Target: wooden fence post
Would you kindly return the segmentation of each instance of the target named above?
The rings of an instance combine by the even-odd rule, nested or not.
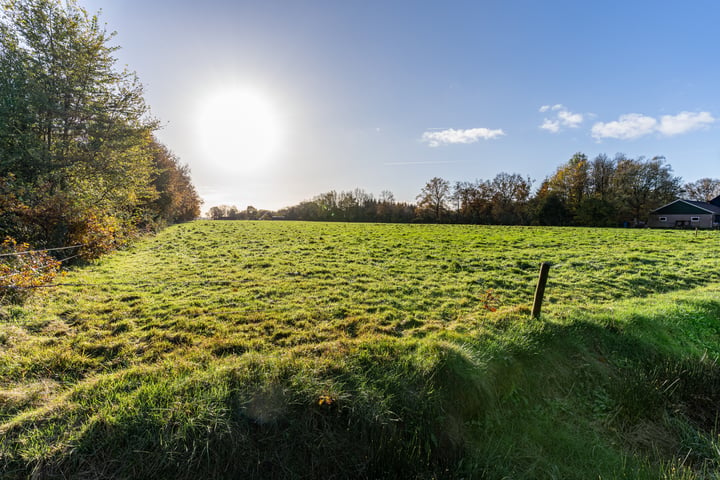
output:
[[[536,288],[533,306],[531,316],[533,318],[538,318],[540,315],[546,283],[548,277],[549,269],[551,265],[549,262],[543,262],[540,266],[540,271],[538,281]]]

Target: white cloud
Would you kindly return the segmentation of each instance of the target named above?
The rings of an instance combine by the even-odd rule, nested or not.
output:
[[[563,127],[572,128],[578,128],[584,120],[584,115],[582,114],[570,112],[563,104],[556,104],[552,106],[548,105],[541,106],[539,110],[542,113],[546,113],[550,111],[557,112],[553,118],[545,118],[540,128],[553,133],[559,133]]]
[[[556,120],[553,120],[545,119],[543,123],[540,127],[540,128],[548,131],[552,133],[558,133],[560,130],[560,122]]]
[[[655,131],[658,122],[655,118],[635,113],[621,115],[618,120],[606,123],[599,122],[594,125],[591,130],[591,135],[597,139],[605,138],[628,139],[632,139],[647,135]]]
[[[715,122],[715,118],[708,112],[700,112],[696,113],[684,111],[674,116],[666,115],[662,116],[657,130],[664,135],[669,136],[678,135],[706,127]]]
[[[652,117],[635,113],[621,115],[618,120],[605,123],[599,122],[592,126],[591,134],[595,139],[612,138],[625,140],[638,138],[654,133],[658,133],[665,136],[675,136],[706,127],[715,122],[715,118],[708,112],[682,112],[676,115],[665,115],[658,120]]]
[[[582,114],[576,113],[572,113],[566,110],[562,110],[558,112],[558,118],[563,125],[572,128],[577,128],[582,123],[584,119]]]
[[[539,112],[544,113],[551,110],[555,111],[564,109],[565,107],[561,104],[557,104],[553,105],[544,105],[540,107]]]
[[[472,128],[474,129],[449,129],[438,131],[428,131],[423,133],[422,138],[422,142],[427,142],[430,147],[437,147],[442,145],[455,144],[465,144],[474,143],[482,139],[486,140],[505,135],[502,129]]]

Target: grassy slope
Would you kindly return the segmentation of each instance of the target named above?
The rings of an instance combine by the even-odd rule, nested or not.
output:
[[[70,285],[44,292],[24,307],[2,307],[0,317],[0,464],[5,476],[137,477],[316,477],[637,478],[710,478],[720,459],[715,406],[720,398],[720,370],[714,362],[720,353],[720,245],[716,233],[577,229],[230,222],[196,223],[173,227],[95,265],[73,271],[62,281]],[[528,308],[539,261],[554,262],[542,321],[528,321]]]

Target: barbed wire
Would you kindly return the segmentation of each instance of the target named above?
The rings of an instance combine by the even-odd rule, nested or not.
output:
[[[61,247],[54,249],[19,252],[11,254],[6,254],[0,255],[0,257],[7,257],[13,255],[20,255],[35,252],[58,250],[67,250],[73,248],[77,248],[84,245],[77,245],[69,247]],[[17,276],[22,275],[22,271],[11,271],[10,273],[2,276],[0,276],[0,283],[4,280],[12,278]],[[24,290],[30,288],[29,286],[25,287],[20,287],[12,285],[0,285],[0,289]],[[67,257],[63,258],[56,261],[60,264],[67,262],[73,259],[81,256],[81,254],[77,254]],[[38,270],[32,269],[32,271],[37,273]],[[52,286],[51,284],[46,286]]]
[[[160,286],[180,286],[203,285],[214,285],[231,286],[233,282],[226,280],[199,280],[195,281],[179,281],[175,282],[169,281],[164,281],[152,282],[148,281],[132,282],[116,282],[94,283],[84,283],[80,282],[47,284],[43,285],[21,287],[9,286],[0,286],[0,288],[8,288],[17,290],[32,289],[54,288],[61,287],[93,287],[116,286],[133,286],[137,287]],[[248,283],[240,281],[234,283]]]
[[[45,249],[27,250],[27,251],[7,253],[0,254],[0,257],[19,256],[28,254],[46,252],[67,250],[87,246],[87,244],[80,244],[64,247],[60,247]]]
[[[68,257],[58,260],[61,264],[62,263],[66,262],[70,260],[81,256],[81,254],[75,254],[77,255],[73,255],[69,257]]]

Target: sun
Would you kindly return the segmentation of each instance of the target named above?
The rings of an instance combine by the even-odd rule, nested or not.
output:
[[[227,172],[250,172],[269,166],[277,157],[283,144],[283,127],[278,110],[267,94],[257,89],[236,87],[217,90],[201,98],[195,118],[198,148],[205,162]]]

